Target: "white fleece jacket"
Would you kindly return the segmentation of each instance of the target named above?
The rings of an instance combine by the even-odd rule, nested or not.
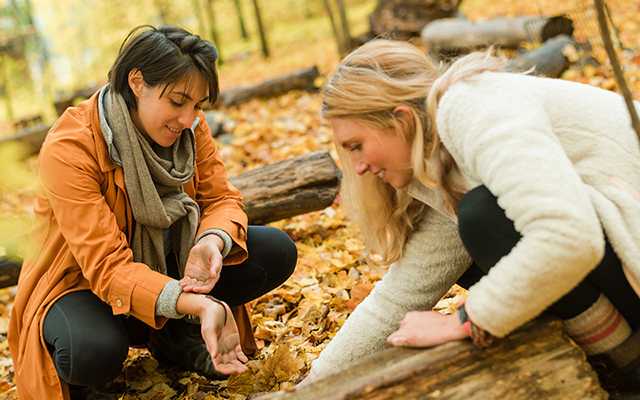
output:
[[[623,264],[630,281],[640,282],[640,143],[632,127],[623,99],[617,94],[574,82],[505,73],[484,73],[466,81],[455,84],[441,98],[436,121],[442,141],[461,169],[470,189],[484,183],[523,236],[517,246],[482,279],[470,289],[466,307],[475,323],[497,336],[504,336],[536,316],[579,283],[599,262],[603,254],[605,233]],[[408,189],[411,195],[429,205],[430,209],[407,243],[402,258],[392,266],[368,297],[359,305],[313,365],[311,379],[334,373],[362,357],[383,347],[387,336],[395,330],[407,311],[431,308],[472,262],[458,238],[455,216],[449,216],[442,209],[439,194],[413,181]]]

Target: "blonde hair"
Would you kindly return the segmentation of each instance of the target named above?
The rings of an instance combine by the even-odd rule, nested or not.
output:
[[[426,55],[414,46],[406,42],[378,39],[363,45],[344,58],[324,87],[322,113],[324,118],[353,119],[377,128],[398,132],[411,142],[411,164],[414,178],[426,186],[437,190],[442,194],[447,210],[454,214],[464,189],[460,184],[460,174],[452,156],[442,144],[437,133],[436,114],[439,100],[449,87],[455,83],[486,71],[495,71],[503,68],[504,62],[491,56],[491,52],[470,54],[459,59],[447,68],[435,66]],[[343,201],[351,217],[361,230],[369,250],[382,256],[382,261],[387,263],[395,261],[401,257],[407,238],[424,213],[425,205],[411,198],[405,189],[395,189],[372,174],[358,176],[346,151],[338,146],[337,150],[343,167],[342,195]],[[410,106],[413,116],[411,123],[394,116],[394,109],[400,105]]]

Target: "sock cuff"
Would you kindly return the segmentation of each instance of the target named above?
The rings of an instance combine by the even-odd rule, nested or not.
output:
[[[587,310],[575,317],[564,321],[565,330],[579,346],[580,345],[587,354],[592,355],[603,353],[619,345],[627,339],[631,334],[631,329],[627,322],[622,315],[604,295],[600,295],[596,302],[590,306]]]

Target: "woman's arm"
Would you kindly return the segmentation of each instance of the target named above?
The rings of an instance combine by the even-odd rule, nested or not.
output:
[[[178,313],[191,315],[199,317],[202,336],[215,368],[219,372],[225,374],[239,374],[246,371],[247,367],[243,364],[248,361],[241,348],[239,333],[231,311],[228,305],[209,296],[199,294],[182,292],[178,298],[175,309]]]
[[[418,229],[412,234],[406,245],[403,257],[391,267],[371,293],[353,312],[343,326],[314,363],[309,378],[306,382],[334,373],[365,356],[383,348],[387,336],[398,328],[400,322],[408,311],[430,309],[447,291],[470,265],[470,260],[460,241],[455,224],[433,210],[429,210],[419,225]]]
[[[155,315],[156,299],[170,278],[152,270],[144,264],[135,262],[124,233],[120,230],[114,214],[106,202],[101,192],[101,185],[104,173],[100,169],[95,156],[96,149],[90,132],[68,134],[64,132],[52,132],[41,151],[39,159],[39,170],[42,188],[52,210],[60,230],[73,256],[80,267],[92,290],[99,298],[110,305],[114,314],[130,314],[152,326],[159,327],[164,319]]]
[[[503,81],[497,78],[493,86],[484,81],[456,84],[443,97],[440,104],[437,123],[441,139],[465,174],[485,185],[496,197],[522,238],[515,248],[492,268],[489,274],[471,288],[466,306],[470,319],[480,327],[497,336],[503,336],[540,314],[547,307],[578,284],[598,263],[604,251],[604,238],[598,219],[582,182],[575,169],[553,131],[552,123],[542,103],[542,95],[535,92],[535,83],[529,77],[505,77]]]
[[[211,135],[203,114],[200,115],[201,121],[195,130],[196,144],[196,199],[201,209],[200,225],[197,232],[196,240],[207,234],[218,230],[228,234],[234,251],[225,260],[225,264],[236,264],[242,262],[247,257],[246,246],[246,236],[248,220],[243,208],[241,193],[229,182],[226,171]]]

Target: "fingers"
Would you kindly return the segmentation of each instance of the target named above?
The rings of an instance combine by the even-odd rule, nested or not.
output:
[[[186,276],[180,280],[179,283],[181,287],[184,292],[208,293],[212,290],[215,285],[215,281],[212,280],[202,281]]]
[[[243,352],[240,345],[237,345],[235,351],[237,359],[244,363],[248,362],[248,358],[247,357]]]
[[[387,337],[387,342],[392,345],[397,347],[404,346],[410,346],[409,342],[409,338],[405,335],[402,329],[399,329]]]
[[[212,359],[215,369],[219,372],[224,374],[233,375],[240,374],[244,372],[248,369],[242,362],[235,358],[235,353],[233,352],[223,354],[219,354],[214,358]]]
[[[220,253],[216,253],[211,259],[210,264],[209,271],[211,278],[216,277],[216,281],[222,267],[222,257]]]

